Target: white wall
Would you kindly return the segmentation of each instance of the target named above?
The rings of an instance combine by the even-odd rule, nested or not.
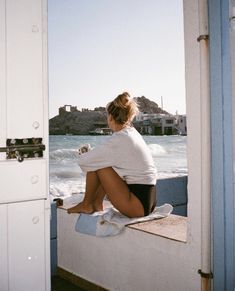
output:
[[[182,242],[178,242],[158,236],[144,233],[146,232],[126,228],[124,233],[111,237],[104,238],[86,235],[75,232],[74,226],[76,222],[78,215],[68,215],[66,211],[62,209],[58,209],[57,221],[58,225],[58,266],[74,274],[109,290],[132,291],[154,290],[159,291],[198,291],[200,288],[200,279],[197,273],[198,267],[196,263],[199,255],[195,253],[193,245],[196,244],[191,237],[187,243]]]

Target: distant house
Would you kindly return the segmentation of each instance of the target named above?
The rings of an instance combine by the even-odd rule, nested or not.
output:
[[[167,114],[157,113],[140,113],[136,118],[134,124],[137,129],[141,134],[154,135],[169,135],[178,134],[179,132],[176,125],[176,120],[175,116]]]
[[[176,126],[178,130],[180,135],[187,135],[187,122],[186,115],[175,115],[176,125]]]
[[[64,105],[64,106],[59,108],[59,115],[60,115],[66,112],[74,112],[78,111],[77,106],[68,105]]]

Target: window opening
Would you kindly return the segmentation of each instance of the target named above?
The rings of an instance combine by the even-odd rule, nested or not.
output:
[[[140,113],[137,117],[134,124],[138,131],[142,134],[152,153],[160,178],[175,177],[187,175],[186,143],[187,139],[187,123],[185,103],[183,12],[183,1],[150,1],[146,2],[129,0],[115,1],[102,0],[98,1],[63,1],[49,0],[49,91],[50,113],[50,192],[53,197],[71,196],[84,191],[84,176],[77,164],[75,152],[80,145],[89,143],[94,148],[109,136],[110,132],[106,120],[105,106],[110,100],[123,91],[127,91],[134,97],[138,97],[141,104]]]

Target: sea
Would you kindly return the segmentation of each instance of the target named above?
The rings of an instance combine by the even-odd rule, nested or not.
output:
[[[84,193],[85,185],[85,176],[78,164],[75,153],[80,146],[86,144],[90,144],[92,148],[96,147],[98,144],[102,144],[109,136],[94,136],[90,135],[86,136],[71,135],[59,136],[55,136],[51,135],[49,138],[49,160],[50,182],[50,194],[52,199],[59,197],[71,196],[74,194]],[[163,178],[187,175],[187,136],[144,136],[143,137],[151,151],[158,174],[158,178]]]

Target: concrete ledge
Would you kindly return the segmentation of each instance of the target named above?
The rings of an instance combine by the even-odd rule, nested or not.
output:
[[[182,242],[186,242],[187,240],[187,218],[185,217],[174,215],[170,215],[170,216],[163,219],[161,219],[145,222],[130,225],[127,227],[134,229],[148,233],[156,235],[173,240],[174,240]]]
[[[75,225],[78,218],[78,214],[67,214],[67,204],[62,207],[57,209],[58,233],[58,269],[61,276],[79,286],[89,290],[117,290],[128,291],[132,290],[139,291],[146,290],[173,291],[177,290],[186,291],[196,291],[200,289],[200,277],[197,272],[200,263],[200,259],[195,251],[198,247],[191,235],[187,217],[172,214],[169,217],[149,222],[144,222],[126,227],[124,232],[119,235],[111,237],[97,237],[79,233],[75,231]],[[181,208],[181,215],[187,214],[187,177],[177,177],[158,180],[157,189],[158,204],[169,203],[173,204],[175,210]],[[103,289],[90,289],[98,286]]]
[[[98,237],[82,234],[75,231],[75,224],[79,215],[71,215],[67,214],[66,210],[60,208],[57,210],[58,226],[58,267],[76,276],[94,284],[110,290],[117,290],[128,291],[132,290],[139,291],[146,290],[173,291],[177,290],[186,291],[195,291],[200,289],[200,278],[197,273],[199,262],[196,266],[194,260],[187,259],[194,256],[191,245],[191,239],[184,242],[174,239],[169,238],[169,232],[177,233],[178,225],[183,223],[186,231],[186,226],[187,218],[179,218],[179,216],[171,215],[169,222],[164,218],[155,222],[159,225],[159,231],[165,231],[169,227],[164,226],[165,223],[170,224],[167,238],[162,235],[150,234],[145,231],[140,231],[131,227],[126,227],[125,231],[119,235],[112,237]]]

